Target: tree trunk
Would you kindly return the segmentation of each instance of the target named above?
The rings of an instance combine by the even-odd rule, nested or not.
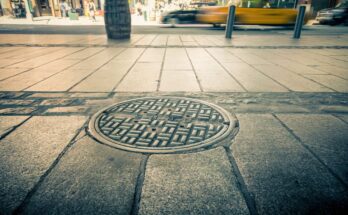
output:
[[[131,30],[131,19],[129,7],[128,0],[106,0],[105,3],[105,12],[104,16],[105,20],[105,25],[108,38],[113,39],[125,39],[130,38]]]

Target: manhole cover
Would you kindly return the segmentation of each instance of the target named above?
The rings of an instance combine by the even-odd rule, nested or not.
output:
[[[151,153],[171,153],[195,150],[201,148],[208,148],[216,144],[230,143],[232,139],[236,134],[238,130],[238,122],[236,118],[218,106],[205,102],[197,100],[184,98],[163,97],[161,98],[143,98],[130,100],[115,104],[102,110],[93,116],[90,122],[89,127],[90,132],[95,138],[101,142],[121,149],[138,152]]]

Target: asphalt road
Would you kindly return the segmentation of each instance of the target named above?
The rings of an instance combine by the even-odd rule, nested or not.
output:
[[[105,34],[105,29],[103,25],[94,26],[65,26],[43,25],[0,25],[0,34]],[[174,28],[164,25],[162,26],[132,26],[132,32],[138,34],[189,34],[212,35],[217,35],[224,34],[224,27],[214,28],[208,25],[180,25]],[[292,34],[292,27],[259,26],[235,26],[235,34]],[[305,26],[302,34],[313,35],[339,35],[348,34],[348,27],[344,26]]]

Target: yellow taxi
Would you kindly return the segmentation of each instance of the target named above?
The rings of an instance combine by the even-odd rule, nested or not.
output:
[[[245,8],[237,7],[235,17],[235,24],[254,25],[294,25],[296,21],[297,10],[292,8]],[[226,23],[228,12],[228,6],[215,6],[213,7],[209,7],[201,8],[199,12],[196,17],[197,21],[201,23],[217,25],[224,24]]]

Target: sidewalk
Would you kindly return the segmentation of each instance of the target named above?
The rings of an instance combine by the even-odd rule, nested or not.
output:
[[[236,36],[232,41],[213,35],[133,35],[130,41],[108,41],[105,36],[81,35],[0,35],[0,214],[41,214],[256,214],[344,214],[348,209],[348,178],[347,173],[348,159],[348,57],[347,36],[307,36],[300,40],[293,40],[288,35],[272,36]],[[91,117],[103,108],[120,102],[140,98],[145,99],[145,103],[132,105],[120,111],[126,121],[119,122],[116,116],[104,124],[112,135],[127,132],[118,142],[132,141],[131,136],[143,141],[153,134],[161,141],[178,144],[179,138],[187,144],[194,140],[206,137],[222,122],[223,126],[232,124],[225,119],[214,121],[217,111],[203,106],[187,105],[184,99],[195,99],[217,105],[237,118],[239,131],[233,141],[220,142],[192,151],[165,154],[139,153],[123,150],[93,136]],[[167,98],[178,99],[179,103],[167,103]],[[186,130],[190,140],[185,142],[182,136]],[[158,102],[146,101],[146,97],[153,97]],[[151,147],[168,146],[152,143]],[[140,141],[135,144],[145,144]]]
[[[79,16],[79,20],[70,20],[69,17],[64,18],[51,16],[47,16],[35,17],[32,19],[14,18],[10,16],[1,16],[0,19],[0,24],[11,24],[15,25],[19,24],[24,25],[22,24],[29,25],[64,25],[68,26],[73,25],[73,26],[78,25],[104,25],[104,17],[102,16],[96,16],[96,22],[93,22],[89,17],[85,16]],[[134,15],[132,15],[132,25],[157,25],[159,24],[155,21],[149,21],[145,22],[143,17]]]

